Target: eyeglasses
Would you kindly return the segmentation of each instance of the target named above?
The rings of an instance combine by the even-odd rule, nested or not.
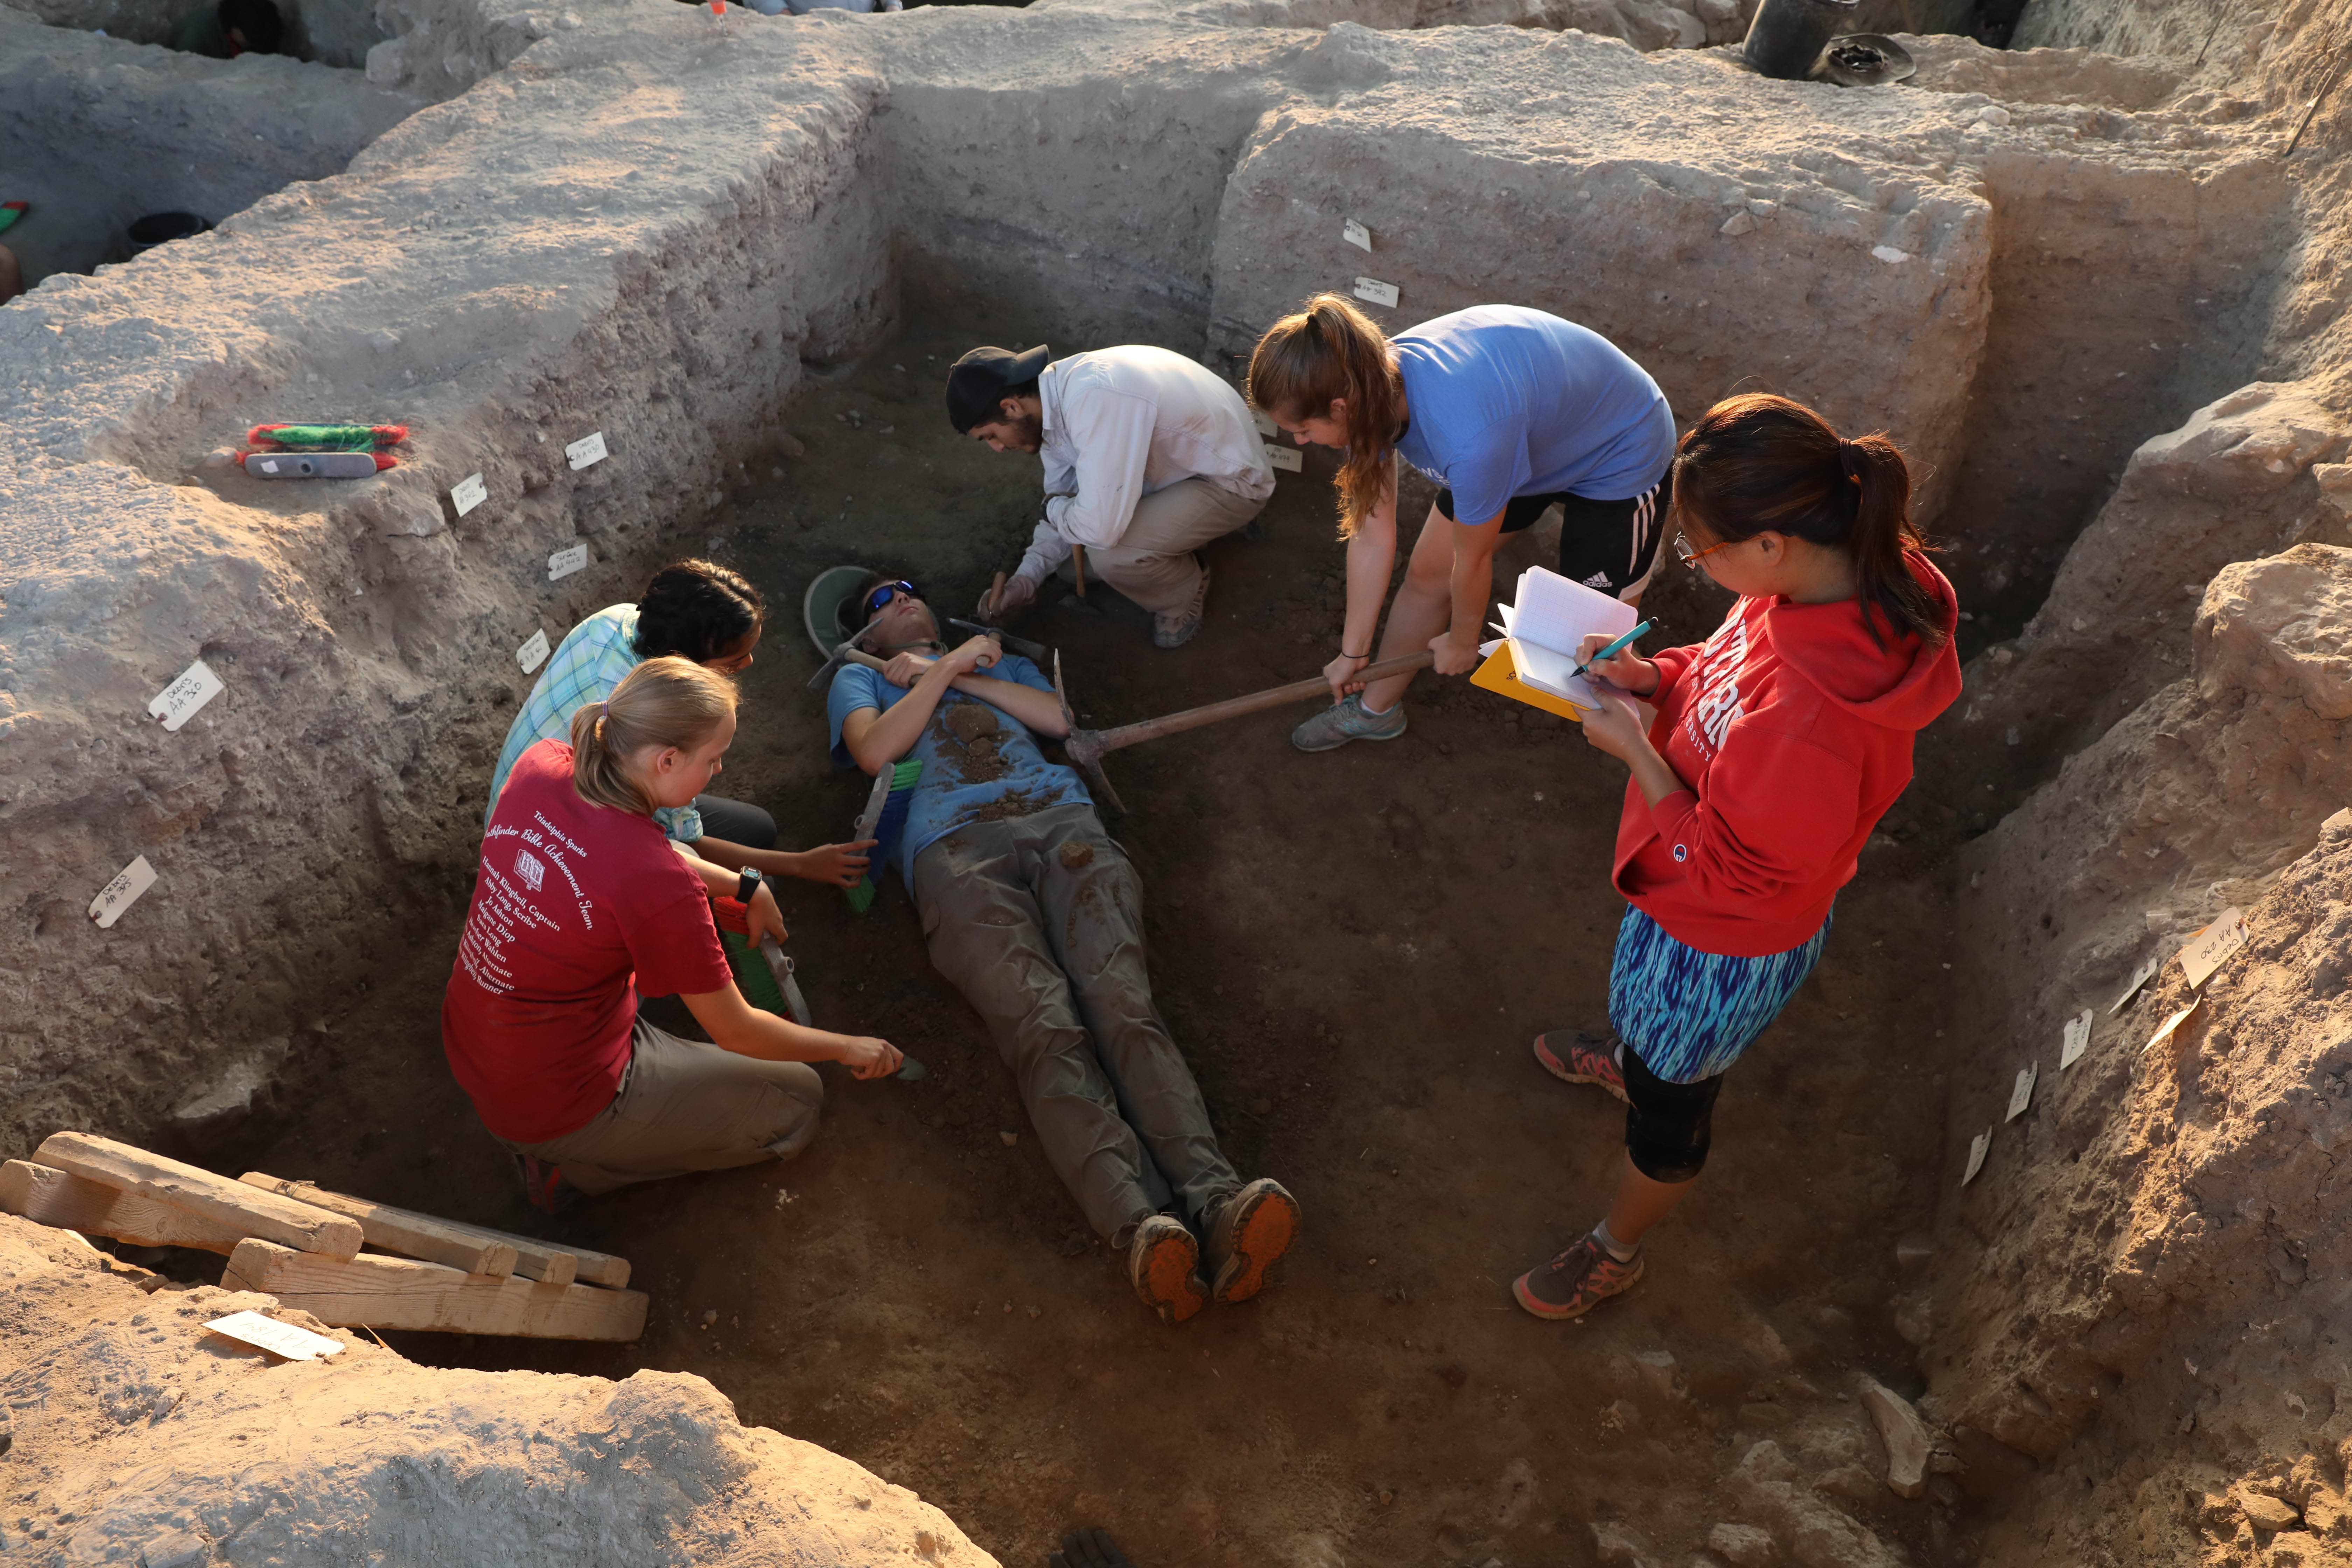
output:
[[[902,595],[911,599],[919,599],[920,595],[915,585],[904,579],[879,584],[868,594],[864,603],[863,614],[869,618],[897,597]]]
[[[1685,535],[1678,531],[1673,542],[1673,548],[1677,558],[1684,566],[1693,566],[1706,556],[1738,542],[1735,541],[1722,542],[1705,550],[1693,551],[1690,547]]]

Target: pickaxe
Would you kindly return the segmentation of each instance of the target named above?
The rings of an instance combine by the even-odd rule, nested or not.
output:
[[[1013,652],[1042,666],[1051,656],[1050,652],[1042,643],[1009,635],[998,627],[951,617],[947,623],[951,627],[992,638]]]
[[[1066,695],[1057,654],[1055,659],[1055,687],[1064,722],[1070,727],[1062,743],[1066,753],[1114,810],[1124,813],[1125,807],[1100,764],[1106,753],[1142,742],[1297,701],[1329,691],[1329,683],[1321,676],[1105,731],[1078,729]],[[1370,665],[1351,679],[1369,683],[1414,671],[1433,664],[1433,654],[1426,650]]]

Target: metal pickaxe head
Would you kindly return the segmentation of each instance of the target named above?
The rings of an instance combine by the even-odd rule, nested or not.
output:
[[[807,683],[806,689],[812,692],[822,692],[827,689],[835,675],[845,662],[851,662],[851,656],[859,651],[859,637],[852,637],[840,644]]]
[[[1125,806],[1100,763],[1104,752],[1097,731],[1077,728],[1066,695],[1057,650],[1053,656],[1055,690],[1066,730],[1063,744],[1066,755],[1082,773],[1094,790],[1097,802],[1108,804],[1112,810],[1124,816]]]
[[[946,623],[950,626],[973,634],[988,636],[1011,651],[1041,665],[1049,658],[1049,650],[1039,642],[1009,635],[1000,628],[966,620],[951,618]]]

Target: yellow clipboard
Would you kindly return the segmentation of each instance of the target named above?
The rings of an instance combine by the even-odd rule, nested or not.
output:
[[[1528,685],[1517,679],[1507,640],[1502,642],[1472,675],[1472,684],[1536,708],[1580,722],[1582,710],[1571,701]]]

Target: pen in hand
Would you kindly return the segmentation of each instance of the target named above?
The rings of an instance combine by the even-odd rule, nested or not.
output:
[[[1654,620],[1643,620],[1633,628],[1594,654],[1591,658],[1577,667],[1571,674],[1575,677],[1587,676],[1592,665],[1610,659],[1637,639],[1654,628]]]

